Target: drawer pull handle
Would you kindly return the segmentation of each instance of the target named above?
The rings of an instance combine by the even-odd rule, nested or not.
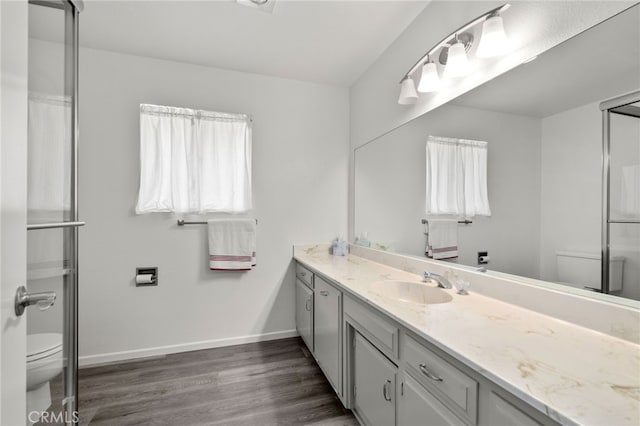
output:
[[[432,373],[427,369],[426,364],[422,363],[419,366],[419,367],[422,373],[427,377],[432,380],[440,382],[443,382],[443,378],[440,377]]]
[[[329,294],[329,292],[327,291],[320,291],[320,294],[323,296],[328,296]]]
[[[386,401],[391,401],[391,397],[389,391],[389,387],[391,384],[391,382],[388,378],[383,385],[383,396]]]
[[[307,276],[306,275],[306,272],[300,272],[299,271],[298,276],[303,277]]]
[[[307,299],[305,304],[305,308],[307,311],[311,311],[310,305],[311,299]]]

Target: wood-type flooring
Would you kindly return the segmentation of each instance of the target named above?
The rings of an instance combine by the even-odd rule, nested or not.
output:
[[[358,424],[352,413],[344,408],[311,355],[300,338],[285,339],[175,354],[79,369],[80,425],[177,425],[311,425],[354,426]],[[51,389],[57,394],[61,389]]]

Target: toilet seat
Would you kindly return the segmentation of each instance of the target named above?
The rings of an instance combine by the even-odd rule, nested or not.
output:
[[[44,333],[38,334],[27,335],[27,363],[28,363],[49,357],[57,353],[62,351],[62,334],[56,333]]]

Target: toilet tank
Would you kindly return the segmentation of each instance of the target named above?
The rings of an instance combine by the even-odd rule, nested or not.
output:
[[[582,288],[586,287],[601,290],[601,256],[599,253],[568,251],[556,251],[557,261],[558,281],[573,286],[571,287]],[[609,281],[610,291],[618,291],[622,290],[622,278],[624,263],[624,257],[618,256],[614,256],[610,258]]]

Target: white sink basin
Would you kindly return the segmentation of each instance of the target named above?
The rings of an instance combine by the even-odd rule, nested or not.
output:
[[[377,294],[383,297],[408,303],[425,305],[446,303],[452,300],[452,296],[443,290],[425,283],[405,281],[387,280],[373,283],[372,290]]]

